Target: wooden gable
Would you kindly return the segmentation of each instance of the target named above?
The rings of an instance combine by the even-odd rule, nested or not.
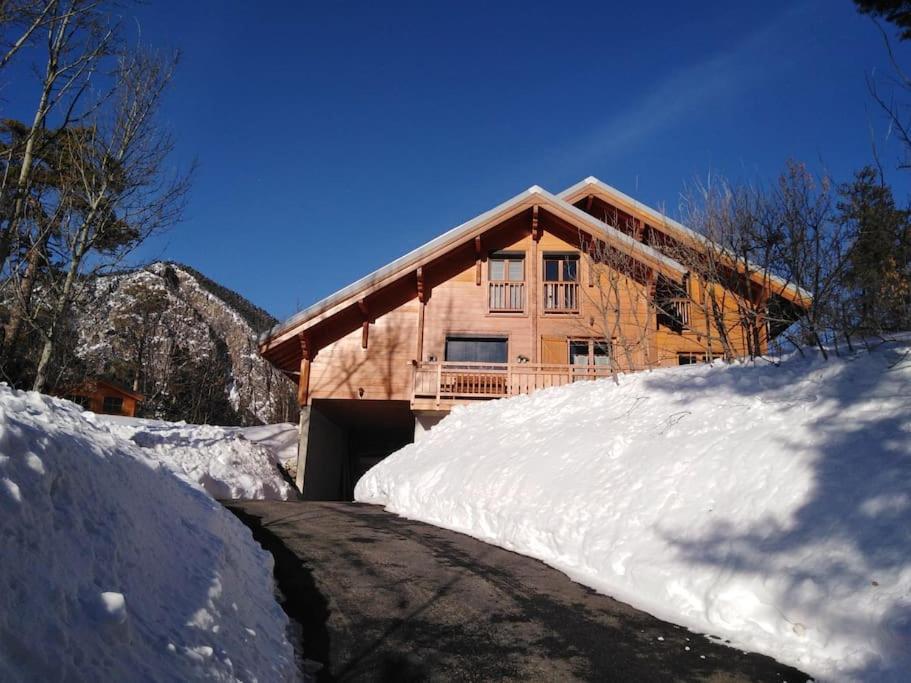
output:
[[[617,229],[649,244],[660,245],[664,243],[669,246],[675,243],[699,251],[705,251],[711,243],[709,239],[680,223],[593,177],[590,177],[560,193],[559,197],[604,222],[614,225]],[[758,289],[766,289],[769,295],[778,296],[799,309],[805,309],[810,303],[811,296],[794,284],[755,270],[751,275]]]
[[[487,253],[502,249],[529,235],[538,237],[545,230],[584,251],[586,239],[597,241],[601,249],[609,248],[634,260],[646,269],[680,282],[687,272],[683,266],[648,246],[595,219],[588,214],[538,187],[533,187],[510,200],[445,234],[387,266],[320,302],[269,331],[261,338],[260,351],[265,358],[289,374],[295,375],[302,358],[312,358],[321,349],[359,330],[365,349],[368,342],[371,325],[381,317],[415,299],[425,300],[431,296],[434,288],[474,267],[474,276],[479,282],[481,263]]]

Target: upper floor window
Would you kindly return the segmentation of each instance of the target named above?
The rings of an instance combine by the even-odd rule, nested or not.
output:
[[[490,256],[488,261],[489,293],[488,305],[490,312],[505,312],[510,313],[523,312],[525,305],[525,267],[524,254],[506,253],[498,253]]]
[[[524,280],[524,254],[512,254],[498,253],[490,256],[489,261],[489,279],[493,281],[511,281],[516,282]]]
[[[578,282],[578,273],[579,259],[578,255],[546,255],[544,258],[544,282]]]
[[[579,289],[578,285],[579,269],[579,254],[560,255],[546,254],[543,260],[543,300],[545,312],[558,313],[574,313],[579,311]]]
[[[665,327],[675,332],[680,333],[689,328],[690,322],[690,299],[688,295],[688,278],[684,278],[683,283],[677,283],[659,275],[655,285],[655,301],[657,326]]]

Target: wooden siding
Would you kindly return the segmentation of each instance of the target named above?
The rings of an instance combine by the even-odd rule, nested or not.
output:
[[[585,237],[577,229],[542,211],[539,240],[534,240],[531,211],[498,224],[476,242],[454,250],[436,263],[427,276],[418,272],[400,280],[400,285],[343,309],[329,327],[316,328],[315,352],[309,365],[309,391],[301,393],[306,403],[319,399],[412,400],[415,383],[415,365],[444,361],[447,336],[505,337],[508,341],[508,364],[568,364],[568,340],[603,339],[615,341],[615,367],[621,371],[678,364],[678,354],[689,353],[699,357],[720,356],[723,350],[713,319],[707,322],[702,307],[692,304],[689,328],[676,332],[659,325],[649,302],[653,294],[655,273],[646,267],[636,267],[627,272],[611,271],[606,264],[595,265],[582,251]],[[543,260],[547,254],[578,254],[578,310],[570,313],[548,312],[543,305]],[[525,255],[524,305],[521,311],[491,312],[489,256],[497,251]],[[723,302],[725,326],[736,353],[744,353],[748,345],[737,314],[737,296],[724,291]],[[691,298],[698,303],[704,297],[696,281],[689,284]],[[709,335],[716,340],[710,350],[707,343]],[[631,345],[617,343],[636,339]],[[335,341],[323,341],[335,334]]]

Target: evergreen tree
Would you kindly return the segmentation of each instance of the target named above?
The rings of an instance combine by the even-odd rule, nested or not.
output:
[[[861,13],[886,20],[900,29],[900,39],[905,40],[911,38],[911,0],[854,0]]]
[[[848,329],[853,329],[868,333],[906,329],[911,325],[911,214],[906,210],[897,208],[890,188],[879,181],[876,171],[870,167],[865,167],[856,173],[854,180],[839,187],[839,220],[856,236],[844,282],[846,288],[844,312]]]

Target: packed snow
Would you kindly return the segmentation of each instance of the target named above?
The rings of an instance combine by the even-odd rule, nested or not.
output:
[[[144,448],[149,456],[159,461],[179,475],[202,486],[213,497],[221,499],[289,499],[295,497],[296,491],[281,475],[278,465],[296,457],[298,430],[296,425],[288,423],[242,428],[178,423],[86,413],[87,419],[107,428],[117,436],[127,439]]]
[[[668,620],[772,656],[824,680],[911,680],[911,343],[906,339],[846,358],[790,357],[780,363],[688,366],[583,383],[455,410],[422,440],[395,453],[368,472],[355,487],[356,500],[383,505],[401,515],[456,530],[547,562],[580,582]]]
[[[257,545],[243,525],[197,486],[184,482],[151,456],[149,450],[117,436],[71,403],[30,392],[16,392],[0,384],[0,591],[0,680],[291,680],[294,676],[293,651],[286,637],[287,619],[274,598],[271,557]]]

